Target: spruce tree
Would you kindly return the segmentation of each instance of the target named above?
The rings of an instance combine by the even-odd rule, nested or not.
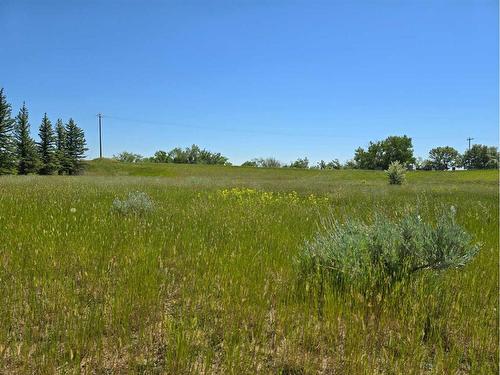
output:
[[[58,119],[56,123],[56,143],[55,141],[56,148],[55,155],[56,157],[57,171],[59,175],[63,175],[66,171],[67,164],[66,157],[66,130],[61,119]]]
[[[18,173],[24,175],[31,173],[35,173],[38,171],[39,161],[35,142],[30,135],[30,126],[28,118],[28,111],[24,103],[17,116],[16,118],[15,133],[15,137],[17,148],[18,169]]]
[[[66,126],[66,146],[67,170],[68,174],[73,175],[78,174],[82,171],[83,167],[83,163],[82,161],[85,156],[85,153],[88,149],[85,147],[86,143],[83,130],[77,126],[73,119],[70,118]]]
[[[53,130],[52,125],[46,113],[45,113],[40,126],[38,135],[39,133],[40,142],[38,142],[38,148],[41,164],[40,168],[39,173],[43,175],[48,175],[52,174],[56,171],[57,167],[56,152],[55,144],[56,138]]]
[[[11,118],[11,106],[7,101],[4,93],[4,89],[0,87],[0,175],[14,173],[15,171],[15,143],[13,135],[15,120]]]

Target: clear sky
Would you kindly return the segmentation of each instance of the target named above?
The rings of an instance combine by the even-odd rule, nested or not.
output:
[[[275,156],[285,163],[307,155],[311,161],[352,158],[355,148],[390,135],[412,136],[417,156],[425,156],[431,147],[450,144],[463,152],[471,135],[477,143],[497,145],[499,120],[499,68],[498,1],[435,0],[399,1],[297,1],[261,0],[241,1],[39,0],[0,0],[0,82],[16,114],[24,100],[29,108],[33,134],[46,111],[51,119],[73,117],[86,133],[90,158],[98,156],[97,113],[104,113],[104,154],[109,156],[124,150],[150,155],[156,150],[196,144],[227,156],[236,164],[255,157]]]

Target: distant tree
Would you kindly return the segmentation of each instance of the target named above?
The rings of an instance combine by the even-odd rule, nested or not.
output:
[[[377,143],[370,142],[369,146],[367,151],[360,147],[355,150],[354,160],[356,164],[356,168],[363,169],[383,169],[383,151],[381,142],[375,142]]]
[[[65,127],[66,133],[66,143],[65,147],[67,160],[65,169],[68,174],[73,175],[79,174],[83,168],[83,160],[85,156],[85,152],[89,149],[86,148],[86,142],[83,130],[77,126],[73,119],[71,117]]]
[[[13,132],[15,124],[15,120],[11,118],[11,106],[7,101],[3,88],[0,88],[0,175],[14,173],[16,169],[15,158],[16,147]]]
[[[328,163],[327,162],[326,169],[341,169],[342,166],[341,165],[340,161],[337,159],[333,159],[333,160]]]
[[[451,167],[457,167],[460,163],[460,155],[458,151],[452,147],[448,146],[438,147],[434,148],[429,151],[429,160],[432,168],[439,170],[446,170]]]
[[[347,161],[342,165],[343,170],[344,169],[356,169],[359,167],[354,159],[351,159]]]
[[[40,142],[38,142],[38,150],[41,163],[39,173],[43,175],[48,175],[52,174],[56,171],[58,167],[57,163],[56,150],[56,137],[53,130],[52,125],[46,113],[45,113],[41,124],[39,128],[39,134]]]
[[[370,156],[368,152],[363,148],[362,147],[358,147],[355,151],[353,161],[355,165],[355,168],[360,169],[374,169],[374,158]],[[369,148],[371,146],[371,142],[370,141],[370,145]]]
[[[257,167],[258,165],[256,160],[249,160],[251,161],[247,161],[241,164],[242,167]]]
[[[497,147],[489,147],[485,145],[475,144],[468,150],[464,153],[463,158],[463,164],[465,168],[470,169],[493,169],[498,168],[499,164],[499,156]]]
[[[204,149],[199,152],[199,163],[205,164],[220,165],[232,165],[228,162],[228,158],[224,156],[219,153],[213,153],[207,150]]]
[[[158,151],[156,151],[152,159],[153,162],[158,163],[168,163],[172,162],[172,160],[167,152],[160,150]]]
[[[68,162],[68,157],[66,147],[66,130],[63,123],[62,119],[57,119],[55,130],[56,132],[55,144],[56,148],[55,152],[56,164],[57,174],[61,175],[65,173]]]
[[[298,158],[297,160],[290,164],[291,169],[292,168],[296,168],[305,169],[309,167],[309,161],[307,157],[303,158]]]
[[[370,142],[368,149],[366,151],[361,147],[355,150],[354,160],[358,169],[371,169],[386,170],[392,162],[398,161],[402,164],[408,167],[414,163],[415,159],[413,155],[412,139],[405,135],[403,136],[392,136],[388,137],[384,140],[376,142]]]
[[[398,161],[402,164],[407,168],[412,164],[414,164],[415,160],[413,153],[413,149],[411,137],[403,136],[391,136],[382,141],[383,159],[382,157],[383,163],[382,165],[383,169],[387,169],[392,162]]]
[[[432,170],[432,164],[429,160],[418,157],[415,162],[415,169],[420,170]]]
[[[497,147],[493,146],[489,146],[487,151],[489,160],[487,166],[488,169],[498,169],[500,165],[500,152],[499,152]]]
[[[133,153],[131,152],[124,151],[116,155],[113,155],[113,159],[114,159],[121,162],[130,163],[136,163],[141,162],[145,159],[142,155]]]
[[[18,174],[25,175],[32,173],[37,173],[40,164],[35,141],[30,137],[30,128],[28,111],[24,102],[16,118],[15,131],[15,137],[17,149],[16,153],[18,164]]]
[[[180,148],[176,147],[169,152],[169,157],[172,161],[174,163],[188,164],[188,157],[186,152]]]
[[[187,147],[185,150],[188,165],[189,164],[197,164],[201,161],[200,152],[201,154],[201,150],[198,145],[193,144],[191,147]]]
[[[256,162],[259,167],[268,168],[278,168],[282,167],[282,163],[276,159],[272,157],[267,157],[269,158],[263,158],[255,159]]]
[[[218,153],[213,153],[194,144],[190,147],[183,149],[177,147],[167,152],[161,150],[156,152],[150,161],[158,163],[169,163],[192,164],[209,164],[230,165],[228,158]]]

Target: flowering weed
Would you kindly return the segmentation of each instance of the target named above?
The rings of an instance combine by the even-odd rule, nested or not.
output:
[[[301,196],[295,191],[285,192],[262,191],[249,188],[232,188],[230,189],[226,189],[218,190],[216,194],[216,198],[220,198],[226,200],[230,200],[242,203],[268,204],[266,205],[275,204],[294,204],[292,205],[304,204],[317,205],[329,203],[329,198],[318,196],[314,194],[310,194],[305,196]]]

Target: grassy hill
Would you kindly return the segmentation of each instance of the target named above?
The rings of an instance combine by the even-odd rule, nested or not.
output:
[[[324,170],[281,168],[261,168],[232,166],[153,163],[123,163],[110,159],[95,159],[86,163],[85,176],[123,176],[146,177],[165,177],[181,180],[198,178],[206,182],[218,182],[219,185],[230,184],[268,185],[288,187],[299,187],[303,184],[309,184],[306,188],[316,189],[320,186],[326,189],[330,186],[338,184],[373,185],[381,186],[388,184],[384,171],[348,170]],[[418,171],[408,172],[407,179],[410,184],[447,184],[476,183],[494,186],[498,184],[498,169],[477,171]]]

